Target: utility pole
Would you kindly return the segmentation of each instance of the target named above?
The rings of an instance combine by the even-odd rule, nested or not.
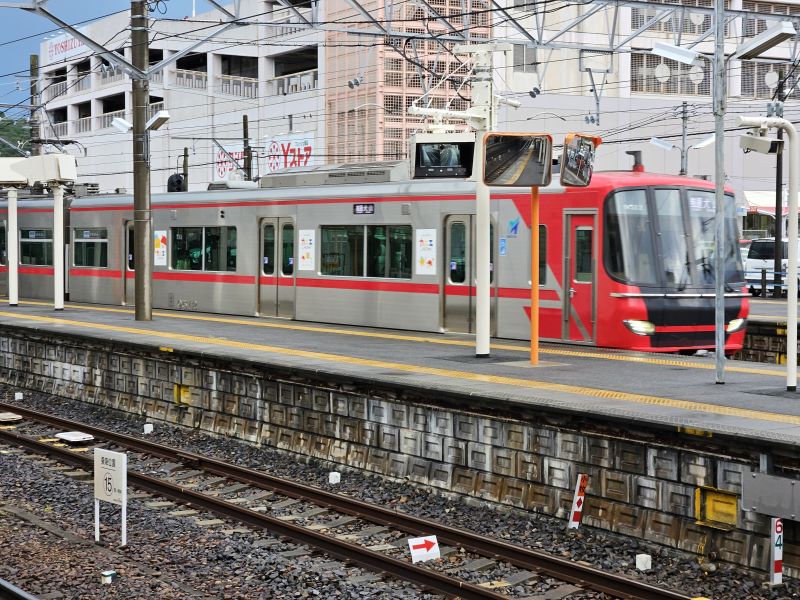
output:
[[[31,155],[36,156],[41,155],[41,144],[33,140],[40,137],[39,126],[38,107],[39,103],[38,92],[39,58],[37,54],[31,54],[29,65],[30,87],[30,102],[31,106],[30,117]]]
[[[682,133],[681,158],[680,175],[687,175],[688,159],[687,137],[688,117],[688,105],[686,101],[682,101]]]
[[[777,136],[779,141],[776,157],[776,177],[775,210],[774,272],[773,279],[774,283],[773,296],[778,298],[782,296],[781,279],[782,257],[782,206],[783,184],[783,138],[784,132],[783,128],[778,128]],[[783,72],[779,72],[779,81],[776,93],[777,102],[774,106],[775,115],[769,115],[783,118],[784,84]]]
[[[714,262],[715,282],[715,383],[724,385],[725,355],[725,260],[726,251],[725,228],[725,204],[724,188],[725,182],[724,159],[724,124],[726,105],[724,38],[725,14],[725,0],[715,0],[715,47],[713,65],[714,74],[713,85],[713,109],[715,117],[715,244]]]
[[[248,114],[243,114],[243,152],[244,156],[243,160],[244,172],[246,181],[252,181],[252,152],[249,139],[249,129]]]
[[[152,236],[150,190],[150,177],[148,135],[146,128],[149,104],[149,78],[132,78],[133,100],[133,179],[134,197],[135,319],[139,321],[152,321]],[[133,66],[143,72],[147,72],[149,59],[149,47],[147,5],[145,0],[131,0],[131,25],[132,59]]]
[[[183,190],[184,192],[188,191],[189,183],[189,148],[184,146],[183,157]]]

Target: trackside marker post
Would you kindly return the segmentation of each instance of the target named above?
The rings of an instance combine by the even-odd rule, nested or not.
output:
[[[423,561],[434,560],[440,558],[440,550],[436,536],[427,536],[418,538],[410,538],[408,542],[411,554],[412,564]]]
[[[580,526],[585,500],[585,491],[588,484],[589,474],[578,474],[573,502],[567,529],[576,529]]]
[[[782,519],[778,518],[771,518],[771,550],[770,571],[769,586],[776,586],[782,585],[783,567],[782,569],[783,547],[783,528]]]
[[[121,546],[126,546],[127,539],[127,454],[96,448],[94,452],[94,486],[95,508],[95,541],[100,542],[100,500],[121,506]]]

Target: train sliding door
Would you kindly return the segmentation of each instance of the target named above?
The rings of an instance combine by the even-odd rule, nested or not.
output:
[[[444,329],[450,332],[475,333],[476,255],[475,245],[476,235],[474,215],[450,215],[445,218],[444,228],[445,262],[444,277],[443,322]],[[495,290],[492,290],[491,321],[491,330],[495,332],[496,298]],[[490,235],[490,260],[494,265],[494,227],[492,224]],[[492,285],[496,282],[492,271],[491,278]]]
[[[123,284],[123,304],[132,306],[135,305],[134,261],[134,221],[126,221],[124,224],[124,250],[123,254],[124,260],[124,266],[122,270]]]
[[[259,277],[259,315],[264,316],[294,318],[295,298],[295,228],[293,220],[289,218],[265,218],[260,221],[260,249],[261,261]]]
[[[565,211],[564,260],[564,275],[563,338],[574,342],[593,343],[596,339],[596,296],[597,262],[596,215],[595,211]]]

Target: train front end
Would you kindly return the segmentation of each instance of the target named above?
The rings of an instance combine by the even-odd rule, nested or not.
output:
[[[715,282],[716,278],[715,193],[712,184],[701,180],[635,172],[620,175],[604,202],[603,272],[607,277],[607,294],[602,295],[611,306],[599,312],[599,331],[604,332],[598,344],[654,352],[691,352],[715,349]],[[742,348],[749,308],[738,242],[738,231],[735,220],[735,198],[727,191],[725,197],[724,300],[725,353],[730,355]]]

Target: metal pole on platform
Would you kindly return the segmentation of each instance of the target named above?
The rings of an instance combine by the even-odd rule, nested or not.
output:
[[[54,298],[54,310],[59,311],[63,310],[64,306],[64,256],[65,252],[64,237],[64,189],[62,185],[57,184],[52,186],[53,196],[53,272]]]
[[[149,153],[148,134],[146,127],[149,105],[149,79],[132,78],[133,100],[133,152],[134,230],[135,280],[134,278],[135,316],[136,321],[145,321],[152,320],[152,238]],[[149,49],[147,7],[145,0],[131,0],[131,27],[132,61],[134,66],[142,71],[147,71],[149,58]]]
[[[9,306],[18,306],[18,236],[17,213],[17,190],[12,188],[8,190],[8,231],[7,235],[8,241],[7,246],[8,284]]]
[[[798,301],[797,303],[798,283],[798,179],[800,175],[800,146],[796,129],[791,122],[782,118],[748,117],[739,117],[738,125],[763,129],[772,128],[781,128],[787,133],[789,143],[788,197],[788,225],[787,229],[788,243],[788,263],[786,276],[787,294],[787,367],[786,383],[787,391],[797,391],[797,358],[798,354],[797,339]]]
[[[724,38],[725,14],[725,0],[715,0],[715,48],[713,64],[714,69],[713,106],[715,118],[715,242],[714,268],[715,272],[715,342],[716,378],[715,383],[724,385],[725,355],[725,257],[726,252],[725,233],[725,203],[724,188],[725,182],[724,159],[724,124],[726,104]]]

